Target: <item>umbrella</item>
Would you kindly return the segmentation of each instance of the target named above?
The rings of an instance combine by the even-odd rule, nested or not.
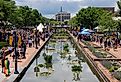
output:
[[[94,33],[95,31],[88,29],[84,29],[83,31],[87,32]]]
[[[82,31],[86,29],[84,28],[82,29],[80,30]]]
[[[90,35],[92,33],[83,31],[79,34],[88,35]]]
[[[82,31],[84,31],[88,32],[89,30],[90,29],[85,29]]]

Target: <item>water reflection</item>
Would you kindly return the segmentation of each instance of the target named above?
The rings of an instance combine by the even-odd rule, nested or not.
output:
[[[40,57],[38,57],[29,69],[26,74],[22,80],[22,82],[40,82],[79,82],[77,81],[86,82],[90,82],[88,81],[92,80],[92,82],[99,82],[97,78],[93,74],[88,66],[83,60],[84,60],[82,56],[80,56],[80,54],[74,46],[76,46],[69,41],[71,40],[59,39],[61,40],[51,39],[45,47],[40,54]],[[33,76],[33,72],[32,70],[36,67],[40,68],[39,69],[39,72],[34,72],[35,76]]]

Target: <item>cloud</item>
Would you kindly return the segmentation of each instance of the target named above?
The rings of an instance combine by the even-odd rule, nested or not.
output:
[[[33,8],[36,8],[37,9],[45,16],[53,17],[54,15],[55,14],[60,11],[60,7],[62,6],[64,11],[67,11],[73,14],[74,14],[80,10],[81,8],[91,6],[114,6],[116,5],[116,1],[118,0],[16,0],[16,4],[19,5],[27,5]]]

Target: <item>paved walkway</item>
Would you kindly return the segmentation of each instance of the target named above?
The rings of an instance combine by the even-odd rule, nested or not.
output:
[[[114,48],[110,48],[110,50],[106,52],[112,53],[111,54],[117,58],[121,59],[121,48],[118,48],[114,50],[112,49]],[[100,44],[96,42],[89,42],[98,46],[100,46]],[[102,49],[103,49],[103,48],[102,47]]]
[[[44,46],[44,43],[48,40],[46,39],[43,43],[42,39],[40,42],[40,46],[38,46],[38,49],[35,49],[35,47],[30,47],[32,48],[27,47],[26,54],[26,59],[18,59],[18,71],[21,72],[24,68],[25,67],[28,65],[31,60],[36,54],[38,51],[42,46],[43,44]],[[19,74],[14,74],[15,62],[13,62],[13,58],[12,57],[11,58],[9,54],[8,56],[7,56],[10,61],[10,65],[11,75],[8,77],[7,77],[2,73],[1,72],[2,69],[0,64],[0,82],[13,82],[18,75]]]

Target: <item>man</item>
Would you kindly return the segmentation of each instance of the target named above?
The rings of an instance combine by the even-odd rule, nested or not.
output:
[[[5,56],[5,52],[4,54],[5,50],[3,47],[2,52],[2,61],[1,59],[2,65],[2,73],[4,73],[4,69],[5,65],[4,66]]]
[[[8,58],[6,58],[4,64],[5,64],[5,68],[4,72],[5,70],[5,75],[8,76],[10,75],[10,70],[9,65],[10,67],[10,60],[9,62]]]
[[[23,54],[23,58],[26,58],[25,53],[26,55],[26,44],[23,40],[22,42],[22,46]]]

